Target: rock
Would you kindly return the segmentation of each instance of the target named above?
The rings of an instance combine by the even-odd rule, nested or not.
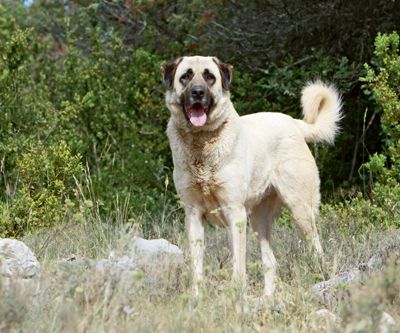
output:
[[[110,276],[111,280],[115,282],[115,283],[119,282],[127,287],[131,287],[131,283],[134,281],[134,277],[138,270],[136,263],[133,259],[126,255],[120,257],[116,257],[112,251],[108,259],[102,259],[97,262],[95,269],[98,273],[102,274],[106,274]]]
[[[136,277],[140,273],[134,260],[127,255],[120,257],[115,256],[114,252],[111,252],[108,259],[102,259],[97,262],[94,268],[97,276],[103,279],[104,289],[104,298],[105,302],[108,302],[116,289],[122,289],[125,293],[132,294],[136,291],[136,284],[137,280]]]
[[[25,299],[29,296],[33,296],[38,294],[40,290],[40,281],[37,279],[33,278],[29,279],[23,278],[7,277],[3,277],[0,282],[1,282],[0,285],[3,290],[9,292],[14,290],[18,290],[19,294],[24,295]]]
[[[25,299],[38,294],[40,289],[40,283],[37,278],[40,272],[40,265],[37,259],[33,253],[23,242],[13,239],[0,239],[0,286],[5,293],[12,295],[16,292]]]
[[[314,317],[318,320],[323,320],[327,321],[331,323],[337,323],[339,322],[339,318],[334,314],[330,311],[324,308],[314,312]]]
[[[341,273],[329,280],[323,281],[314,285],[311,290],[316,296],[318,300],[325,304],[331,304],[332,300],[332,290],[340,285],[347,285],[354,282],[359,282],[362,277],[362,272],[359,268],[355,268],[348,271]]]
[[[317,293],[330,288],[335,287],[341,284],[348,284],[352,282],[355,282],[360,280],[361,272],[359,269],[352,269],[352,270],[341,273],[333,278],[329,280],[323,281],[314,285],[312,288],[313,291],[317,292]]]
[[[170,243],[164,239],[147,240],[136,236],[131,243],[131,250],[138,267],[144,274],[141,283],[145,284],[152,292],[157,293],[169,288],[176,288],[179,284],[179,280],[180,268],[184,260],[182,251],[177,246]]]
[[[396,325],[396,322],[392,316],[386,312],[382,312],[381,321],[380,319],[379,328],[379,332],[382,333],[387,333],[391,332],[392,328]]]
[[[360,282],[368,278],[373,272],[381,270],[390,259],[394,255],[398,252],[400,246],[398,242],[386,247],[383,251],[374,255],[365,263],[361,263],[356,267],[351,269],[336,276],[329,280],[323,281],[314,285],[311,289],[311,291],[319,301],[327,305],[332,303],[334,299],[335,288],[341,285],[347,285],[356,282]]]
[[[136,259],[138,264],[148,266],[146,265],[165,263],[167,262],[180,263],[183,261],[183,252],[177,246],[172,244],[164,239],[158,239],[148,240],[138,237],[134,237],[133,241],[130,247],[134,258]]]
[[[108,259],[102,259],[97,262],[95,266],[97,271],[102,272],[109,270],[115,275],[123,275],[127,269],[127,271],[136,272],[140,270],[144,270],[154,266],[158,268],[156,269],[162,270],[170,266],[174,266],[183,262],[183,252],[177,246],[170,243],[164,239],[147,240],[139,237],[134,237],[132,242],[128,247],[127,251],[112,251],[109,255]]]
[[[10,278],[31,278],[37,276],[40,272],[40,265],[37,259],[33,253],[23,242],[13,239],[0,239],[0,275]]]
[[[105,286],[104,297],[107,302],[116,289],[121,289],[130,294],[136,293],[138,284],[144,282],[149,283],[160,282],[162,276],[168,277],[167,273],[174,271],[183,261],[183,252],[176,246],[163,239],[148,240],[138,237],[134,237],[131,243],[127,246],[125,250],[116,251],[112,251],[107,259],[102,259],[96,262],[94,266],[95,273],[99,276],[103,278]]]

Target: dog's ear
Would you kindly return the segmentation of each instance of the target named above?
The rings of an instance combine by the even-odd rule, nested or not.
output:
[[[214,57],[213,60],[213,61],[218,65],[221,76],[223,90],[229,90],[229,87],[232,80],[232,76],[233,66],[229,64],[222,63],[218,58]]]
[[[161,72],[163,79],[164,85],[167,90],[171,90],[173,87],[173,85],[175,74],[177,67],[182,60],[182,58],[179,58],[175,60],[168,63],[167,63],[161,67]]]

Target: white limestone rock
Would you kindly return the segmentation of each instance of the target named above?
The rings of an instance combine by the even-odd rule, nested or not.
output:
[[[396,325],[396,321],[395,320],[391,315],[386,312],[382,312],[381,321],[380,319],[379,326],[379,332],[382,333],[387,333],[391,332]]]
[[[37,276],[40,272],[40,264],[36,257],[30,249],[23,242],[13,239],[6,239],[0,239],[0,275],[10,278],[31,278]]]
[[[138,264],[157,264],[169,262],[180,263],[183,261],[183,253],[181,249],[177,246],[172,244],[164,239],[158,239],[148,240],[138,237],[134,237],[132,242],[130,246],[130,251],[134,258],[137,260]]]
[[[132,294],[136,292],[138,284],[147,283],[160,283],[161,277],[168,278],[173,271],[183,262],[183,252],[176,246],[164,239],[147,240],[139,237],[134,237],[131,242],[122,249],[113,251],[109,254],[108,258],[99,260],[94,266],[94,270],[96,274],[103,279],[105,287],[105,301],[109,300],[111,296],[117,289],[126,291],[127,293]]]

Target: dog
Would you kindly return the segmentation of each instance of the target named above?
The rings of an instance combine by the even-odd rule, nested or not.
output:
[[[185,221],[189,241],[192,269],[193,288],[195,295],[199,296],[199,287],[203,279],[204,235],[204,226],[207,221],[229,226],[232,242],[233,280],[245,287],[246,279],[246,227],[248,218],[259,239],[264,272],[264,294],[269,297],[275,291],[277,263],[271,247],[271,227],[283,207],[287,207],[295,224],[303,237],[310,243],[317,254],[322,256],[323,252],[316,226],[320,202],[320,181],[317,166],[307,143],[320,142],[333,143],[342,114],[341,97],[335,88],[319,81],[309,83],[303,88],[301,98],[303,120],[296,119],[281,113],[260,112],[239,117],[231,101],[229,90],[232,78],[232,66],[224,63],[215,57],[192,56],[179,58],[162,66],[161,71],[166,90],[165,101],[170,114],[167,130],[174,166],[173,177],[176,190],[184,205]]]

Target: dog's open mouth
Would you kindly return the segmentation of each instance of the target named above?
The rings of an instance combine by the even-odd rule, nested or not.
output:
[[[207,120],[208,106],[201,103],[195,103],[190,106],[186,106],[185,109],[188,119],[191,124],[196,127],[200,127],[204,126]]]

